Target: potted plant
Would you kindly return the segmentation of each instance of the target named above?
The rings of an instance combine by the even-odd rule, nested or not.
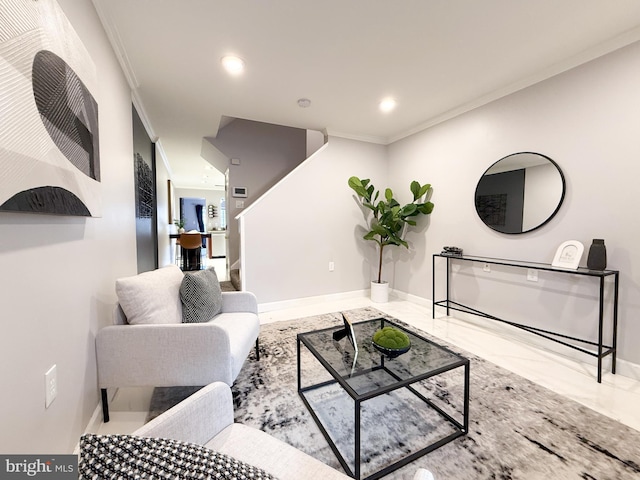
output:
[[[174,219],[174,224],[177,228],[178,229],[178,233],[184,233],[185,229],[184,230],[184,225],[185,223],[183,218],[178,219]]]
[[[404,239],[407,228],[416,225],[416,217],[423,215],[430,215],[435,205],[429,199],[433,190],[430,184],[421,185],[418,181],[411,181],[410,190],[413,195],[413,201],[403,206],[395,199],[391,188],[386,188],[384,192],[384,198],[380,199],[380,192],[371,184],[369,179],[361,179],[353,175],[348,181],[349,187],[353,189],[362,205],[371,211],[371,215],[368,225],[369,230],[362,238],[373,241],[378,244],[378,270],[377,279],[371,282],[372,294],[372,300],[385,303],[388,299],[388,283],[382,281],[382,264],[384,247],[388,245],[402,246],[408,249],[409,245]]]

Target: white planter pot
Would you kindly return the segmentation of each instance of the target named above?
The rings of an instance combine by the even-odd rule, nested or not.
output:
[[[376,303],[388,303],[388,296],[389,286],[388,282],[379,283],[372,281],[371,284],[371,300]]]

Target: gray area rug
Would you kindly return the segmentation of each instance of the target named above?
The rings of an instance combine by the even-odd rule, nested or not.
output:
[[[422,457],[383,478],[388,479],[411,479],[418,466],[431,470],[437,479],[473,480],[478,479],[640,479],[640,436],[639,432],[480,358],[418,332],[471,360],[469,433]],[[340,465],[297,393],[296,350],[296,334],[342,323],[341,315],[336,313],[264,325],[260,337],[260,361],[256,361],[253,353],[246,363],[233,388],[236,421],[262,430],[340,470]],[[446,425],[431,414],[415,396],[396,392],[366,406],[362,416],[364,475],[421,446],[436,434],[446,433]],[[334,386],[318,391],[317,401],[326,413],[325,418],[337,433],[337,442],[351,465],[352,459],[353,402]],[[454,415],[460,412],[462,395],[461,369],[421,382],[420,389]],[[193,389],[156,389],[150,416],[155,416],[192,393]],[[354,322],[384,316],[372,307],[349,311]],[[323,368],[303,361],[305,368],[314,368],[321,379]]]

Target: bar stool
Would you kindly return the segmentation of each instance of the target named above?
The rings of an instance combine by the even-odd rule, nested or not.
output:
[[[200,233],[181,233],[179,240],[182,252],[182,270],[199,270],[201,266],[200,260],[202,247],[202,239]]]

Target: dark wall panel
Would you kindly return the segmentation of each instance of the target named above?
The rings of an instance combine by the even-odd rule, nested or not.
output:
[[[133,162],[135,182],[137,267],[139,273],[152,270],[158,268],[157,218],[156,172],[155,163],[155,147],[148,135],[141,120],[134,107],[132,106],[134,154]]]

